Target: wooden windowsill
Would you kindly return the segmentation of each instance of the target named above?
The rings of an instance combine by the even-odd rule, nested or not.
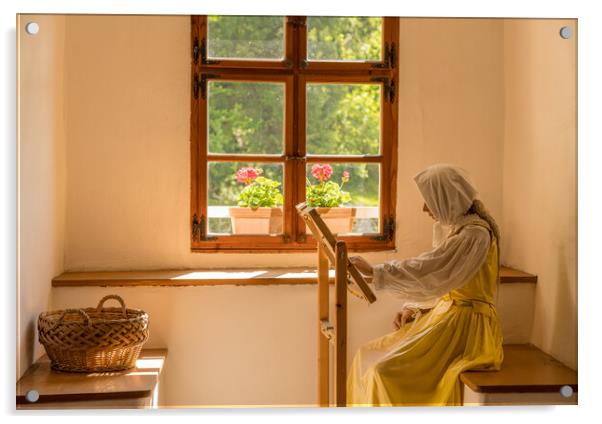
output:
[[[190,270],[123,271],[109,272],[66,272],[52,279],[52,287],[91,287],[98,286],[103,287],[126,286],[195,286],[218,285],[244,285],[315,284],[317,276],[315,270],[311,268],[268,268],[264,269]],[[537,283],[537,276],[506,267],[501,268],[501,283]],[[331,283],[334,283],[334,271],[331,271]]]

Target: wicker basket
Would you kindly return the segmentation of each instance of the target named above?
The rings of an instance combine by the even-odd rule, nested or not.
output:
[[[134,367],[142,347],[149,335],[147,313],[137,309],[127,309],[122,298],[117,295],[109,295],[102,298],[96,308],[74,309],[59,310],[41,313],[38,320],[39,340],[43,345],[51,361],[51,365],[54,370],[81,372],[95,372],[118,371]],[[109,299],[116,299],[122,304],[120,308],[104,308],[104,302]]]

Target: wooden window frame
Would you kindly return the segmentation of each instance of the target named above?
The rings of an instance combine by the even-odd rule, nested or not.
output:
[[[284,58],[280,60],[245,60],[223,59],[215,60],[206,58],[207,16],[191,16],[191,189],[190,220],[191,250],[201,252],[292,252],[314,250],[317,244],[311,235],[305,233],[305,225],[294,206],[305,200],[305,163],[380,163],[380,201],[379,234],[341,236],[351,251],[374,251],[395,249],[395,217],[398,131],[398,67],[396,61],[396,50],[399,43],[399,19],[392,17],[383,17],[383,57],[380,61],[346,62],[307,61],[306,17],[292,16],[285,18]],[[224,81],[271,82],[285,82],[285,123],[283,155],[241,154],[208,154],[208,135],[206,87],[209,79]],[[214,161],[229,161],[282,163],[284,167],[284,202],[283,209],[284,220],[283,235],[207,235],[207,164]],[[323,155],[306,155],[305,146],[305,86],[306,82],[360,82],[381,85],[381,152],[377,155],[337,156]],[[295,175],[304,177],[295,179]]]

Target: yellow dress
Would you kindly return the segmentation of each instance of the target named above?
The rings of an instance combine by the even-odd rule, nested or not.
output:
[[[494,303],[499,271],[498,243],[490,229],[486,227],[490,232],[492,238],[486,260],[474,278],[461,287],[442,297],[433,309],[400,329],[370,342],[359,349],[353,360],[347,382],[347,406],[371,406],[462,405],[462,386],[458,375],[467,369],[484,369],[499,370],[503,359],[502,334]]]

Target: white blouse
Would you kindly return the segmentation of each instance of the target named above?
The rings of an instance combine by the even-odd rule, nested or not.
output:
[[[413,304],[406,303],[404,306],[425,307],[433,301],[455,289],[459,288],[474,277],[486,259],[490,245],[490,235],[488,230],[479,225],[472,225],[468,223],[456,234],[446,238],[439,243],[433,240],[434,248],[416,257],[390,261],[373,267],[373,280],[376,290],[387,290],[397,297],[403,298],[407,302],[418,302]],[[466,222],[475,219],[476,215],[469,215],[449,230],[453,235],[454,229]],[[438,232],[434,231],[435,237]]]

